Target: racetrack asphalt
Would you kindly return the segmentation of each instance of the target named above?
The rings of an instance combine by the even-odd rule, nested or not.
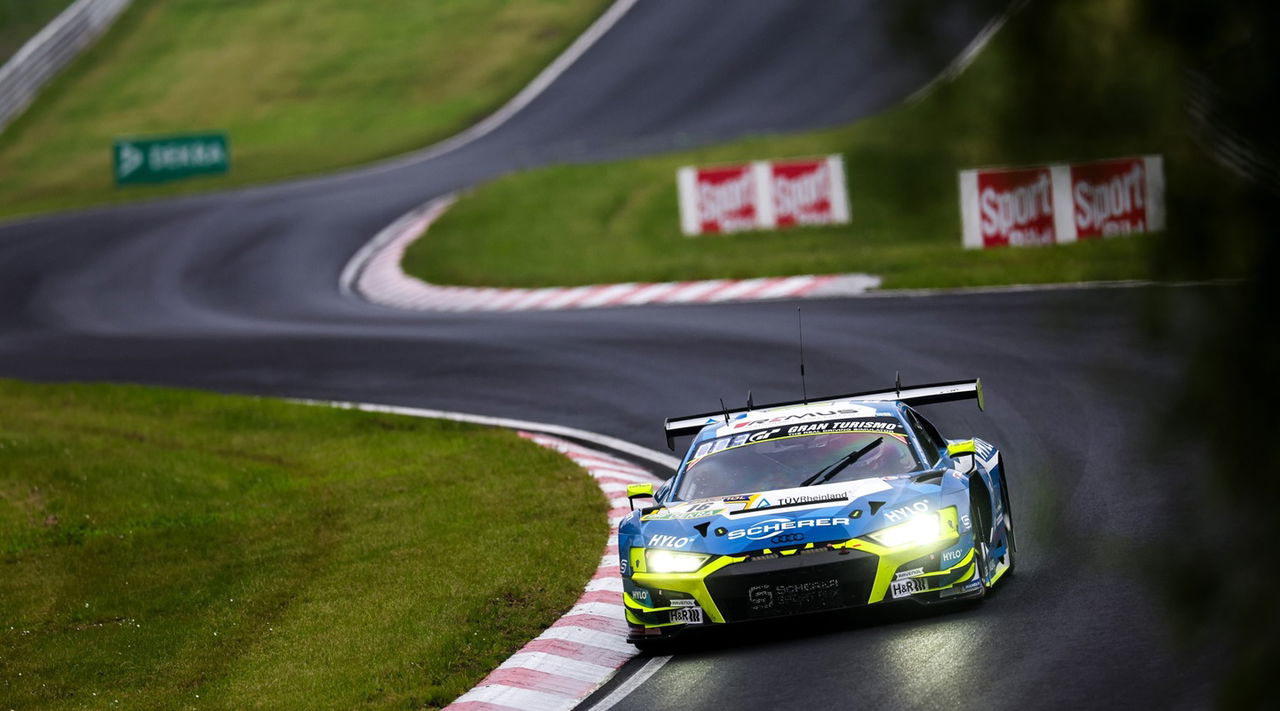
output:
[[[964,3],[922,3],[937,32],[907,40],[885,10],[907,2],[737,2],[728,15],[721,4],[647,0],[638,4],[542,95],[492,133],[451,153],[292,183],[0,224],[0,375],[38,380],[114,380],[281,396],[400,404],[570,425],[662,448],[661,418],[744,401],[749,388],[760,403],[799,395],[795,303],[639,307],[573,312],[454,314],[400,312],[340,295],[337,278],[348,258],[382,227],[426,199],[514,170],[555,161],[606,159],[767,132],[831,125],[865,116],[901,100],[938,72],[989,19]],[[981,377],[987,390],[987,414],[962,403],[929,408],[945,435],[978,435],[1001,446],[1009,469],[1020,552],[1018,572],[998,594],[975,608],[935,616],[900,612],[816,617],[696,640],[616,708],[823,707],[1194,708],[1206,706],[1210,673],[1201,659],[1176,653],[1145,572],[1170,533],[1183,452],[1152,456],[1151,419],[1184,376],[1180,360],[1140,337],[1139,314],[1166,290],[1137,288],[808,301],[803,304],[809,393],[848,392],[887,385],[899,369],[906,383]]]

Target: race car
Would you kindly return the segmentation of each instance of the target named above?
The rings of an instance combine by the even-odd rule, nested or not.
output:
[[[655,492],[649,483],[627,488],[633,509],[619,524],[618,542],[628,640],[642,649],[659,645],[687,629],[821,611],[904,601],[924,604],[979,599],[1014,568],[1015,541],[1005,470],[998,449],[979,438],[945,439],[915,408],[934,403],[971,399],[984,406],[980,380],[970,380],[905,387],[768,405],[721,411],[668,419],[664,427],[672,450],[675,437],[696,435],[676,474]],[[637,501],[651,497],[654,505],[636,509]]]

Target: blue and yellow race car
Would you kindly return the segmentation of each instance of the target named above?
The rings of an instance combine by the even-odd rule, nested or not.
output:
[[[997,448],[979,439],[945,439],[915,407],[971,398],[983,406],[981,383],[973,379],[758,406],[673,418],[664,423],[669,446],[678,436],[696,435],[675,476],[655,491],[650,484],[632,485],[627,492],[633,503],[652,496],[654,505],[634,510],[620,523],[618,541],[629,641],[643,648],[690,628],[905,600],[927,603],[980,598],[1014,567],[1015,542],[1004,466]]]

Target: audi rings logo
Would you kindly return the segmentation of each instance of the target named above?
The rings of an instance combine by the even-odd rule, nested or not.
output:
[[[776,535],[769,539],[772,543],[777,544],[796,543],[804,540],[804,534],[798,533],[789,533]]]

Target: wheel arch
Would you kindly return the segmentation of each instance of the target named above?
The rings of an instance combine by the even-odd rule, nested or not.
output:
[[[969,479],[969,498],[972,517],[974,508],[978,514],[971,522],[974,529],[975,536],[979,535],[984,543],[990,544],[993,531],[993,509],[991,492],[983,478],[975,472]],[[977,527],[980,520],[983,527],[983,531],[978,531]]]

